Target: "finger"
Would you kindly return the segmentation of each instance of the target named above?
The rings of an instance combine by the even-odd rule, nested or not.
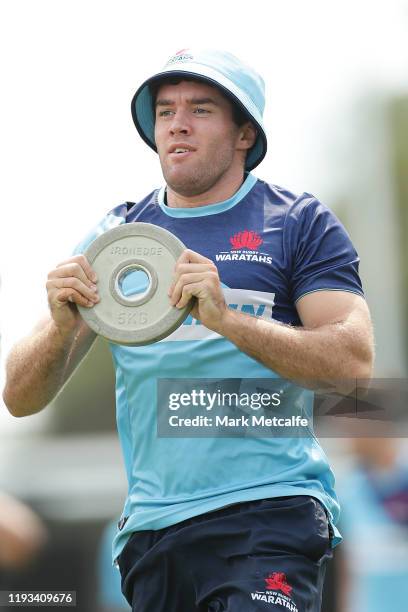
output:
[[[61,278],[57,278],[50,280],[46,283],[47,290],[49,293],[50,298],[52,298],[52,293],[56,290],[67,288],[68,289],[74,289],[80,294],[88,300],[95,302],[99,301],[99,297],[96,290],[96,285],[94,289],[89,287],[76,277],[63,277]]]
[[[82,254],[75,256],[61,262],[57,266],[57,268],[67,265],[75,263],[79,265],[83,270],[86,276],[93,282],[97,282],[98,279],[96,274],[89,262],[87,258]]]
[[[80,264],[76,262],[68,262],[67,264],[61,265],[49,273],[48,278],[50,280],[61,278],[66,278],[75,277],[91,288],[96,288],[96,285],[89,278]]]
[[[173,290],[181,275],[188,273],[213,272],[218,273],[216,266],[211,262],[210,264],[206,263],[199,263],[201,264],[193,263],[182,263],[176,264],[175,271],[173,278],[168,291],[168,295],[170,296]]]
[[[185,274],[181,275],[175,284],[172,292],[170,296],[170,300],[172,305],[174,306],[180,301],[182,294],[184,286],[194,282],[195,283],[199,283],[203,281],[206,276],[206,273],[193,273],[189,274]]]
[[[71,287],[57,291],[54,297],[53,305],[60,306],[65,306],[68,302],[73,303],[85,307],[91,307],[95,305],[95,302],[87,299],[86,297]]]
[[[182,263],[202,263],[213,264],[213,261],[194,251],[190,249],[185,249],[175,264]]]
[[[190,300],[194,297],[198,297],[198,299],[204,288],[203,285],[203,281],[200,282],[190,283],[184,286],[181,293],[180,300],[174,305],[180,309],[186,306]]]
[[[171,300],[172,305],[177,305],[180,300],[182,296],[184,287],[189,284],[194,283],[198,285],[204,282],[215,282],[218,280],[218,276],[210,272],[206,271],[206,272],[197,273],[183,274],[178,280],[172,292],[170,302]],[[201,285],[203,289],[205,287]]]
[[[212,261],[208,260],[208,261],[199,263],[193,262],[184,262],[176,263],[175,271],[180,272],[190,272],[188,271],[198,272],[203,271],[209,269],[217,269],[215,265]]]

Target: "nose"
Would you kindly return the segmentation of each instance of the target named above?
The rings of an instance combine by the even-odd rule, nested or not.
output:
[[[188,117],[188,113],[180,109],[173,113],[172,120],[169,125],[169,130],[171,135],[182,134],[190,134],[191,130],[191,126]]]

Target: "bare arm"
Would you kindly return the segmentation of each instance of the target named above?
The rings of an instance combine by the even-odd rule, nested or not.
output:
[[[294,327],[273,323],[230,310],[225,313],[219,328],[220,333],[236,344],[239,348],[283,377],[302,383],[312,383],[316,381],[344,381],[348,379],[367,378],[371,376],[373,357],[373,346],[372,331],[368,309],[364,299],[352,293],[333,291],[319,291],[303,297],[297,304],[298,311],[304,327]]]
[[[212,261],[187,249],[178,260],[174,281],[169,292],[173,304],[182,308],[192,296],[197,297],[197,302],[192,312],[204,325],[226,337],[241,350],[282,376],[300,383],[315,381],[340,381],[340,390],[345,379],[367,378],[371,376],[374,354],[372,326],[366,302],[361,296],[343,291],[318,291],[304,296],[296,304],[303,327],[294,327],[271,322],[229,309],[225,303],[216,267]]]
[[[96,336],[82,320],[75,304],[91,307],[99,300],[96,291],[96,278],[92,269],[84,256],[80,255],[63,262],[48,275],[47,287],[50,315],[39,322],[30,336],[22,340],[12,350],[6,363],[6,383],[3,393],[3,399],[11,414],[18,417],[25,416],[38,412],[48,404],[60,390],[86,353]]]

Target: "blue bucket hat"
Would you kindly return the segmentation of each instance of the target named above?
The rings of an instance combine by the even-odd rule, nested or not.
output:
[[[253,69],[243,63],[230,53],[216,50],[201,50],[183,49],[169,59],[162,70],[145,80],[133,97],[131,107],[133,120],[141,137],[153,150],[157,152],[154,136],[155,115],[153,111],[151,90],[149,86],[160,81],[165,77],[184,77],[196,78],[218,88],[235,105],[242,111],[255,126],[258,132],[255,144],[248,152],[245,166],[248,171],[256,167],[265,156],[267,148],[267,141],[263,121],[263,113],[265,104],[264,81]]]

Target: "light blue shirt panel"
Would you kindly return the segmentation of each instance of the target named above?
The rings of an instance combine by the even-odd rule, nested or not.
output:
[[[116,366],[126,387],[126,395],[118,388],[127,405],[117,401],[119,436],[127,437],[126,427],[122,432],[120,422],[129,423],[135,438],[137,433],[137,447],[130,448],[125,460],[131,479],[129,495],[123,515],[133,515],[115,541],[114,557],[119,554],[128,530],[157,529],[197,513],[196,507],[200,506],[203,512],[215,507],[220,496],[230,495],[230,502],[280,495],[304,494],[315,495],[323,502],[336,523],[339,511],[335,500],[333,476],[324,453],[314,437],[290,438],[222,438],[222,451],[219,438],[157,438],[156,389],[157,378],[214,378],[214,363],[223,364],[216,370],[221,378],[272,378],[277,375],[236,349],[234,345],[224,338],[211,340],[166,342],[140,347],[111,346]],[[298,400],[302,403],[304,413],[311,421],[313,406],[313,392],[299,390]],[[143,377],[137,375],[138,370],[143,370]],[[337,542],[340,536],[336,530]]]

